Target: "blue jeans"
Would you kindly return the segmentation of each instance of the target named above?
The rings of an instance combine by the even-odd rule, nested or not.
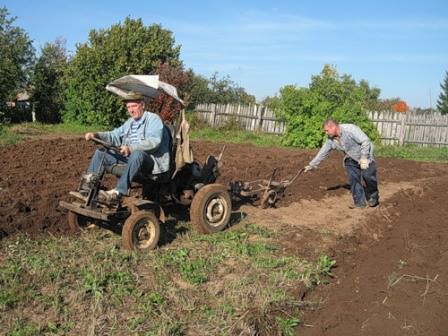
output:
[[[375,161],[370,162],[368,169],[362,171],[358,162],[350,158],[345,160],[345,166],[349,180],[351,193],[352,193],[353,200],[355,205],[365,205],[367,200],[379,201],[379,197],[378,184],[376,173],[376,165]],[[365,186],[361,183],[363,179]]]
[[[140,172],[151,174],[154,166],[154,162],[151,156],[143,151],[134,151],[127,157],[115,152],[97,149],[92,158],[87,173],[94,173],[99,174],[103,173],[105,166],[111,166],[115,164],[127,164],[122,174],[117,183],[116,190],[123,195],[127,195],[132,181],[138,174]],[[103,166],[100,165],[103,158],[104,154],[104,161]]]

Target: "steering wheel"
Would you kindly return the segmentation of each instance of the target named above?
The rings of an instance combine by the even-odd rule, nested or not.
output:
[[[98,144],[104,147],[109,150],[113,150],[117,152],[120,152],[120,147],[110,144],[112,143],[107,142],[95,137],[94,137],[90,139],[90,140],[97,144]]]

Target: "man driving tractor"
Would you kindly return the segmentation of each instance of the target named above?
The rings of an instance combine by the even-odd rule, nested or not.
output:
[[[118,203],[123,195],[127,195],[132,181],[136,177],[139,172],[150,174],[160,174],[169,170],[170,154],[170,141],[169,136],[160,117],[156,113],[145,111],[145,98],[142,93],[130,91],[122,99],[125,103],[130,117],[123,125],[111,131],[93,133],[89,132],[85,134],[85,140],[90,140],[93,138],[98,138],[111,144],[119,148],[119,152],[107,151],[97,149],[91,160],[90,164],[87,171],[83,178],[83,187],[81,187],[81,193],[96,174],[96,177],[102,173],[101,169],[116,164],[125,164],[125,168],[117,182],[116,187],[108,191],[100,190],[98,195],[99,201],[112,204]],[[105,160],[102,165],[103,155]],[[88,195],[88,190],[83,191]]]

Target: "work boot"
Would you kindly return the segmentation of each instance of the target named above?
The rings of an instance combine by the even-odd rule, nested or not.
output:
[[[79,192],[84,195],[87,196],[91,188],[97,177],[96,174],[92,173],[87,173],[89,174],[84,174],[82,177],[82,181]]]
[[[350,209],[362,209],[366,208],[366,204],[364,203],[360,204],[354,204],[349,206]]]
[[[379,205],[379,203],[378,199],[374,198],[370,198],[367,202],[370,208],[371,207],[375,207]]]
[[[94,173],[88,173],[83,175],[84,182],[89,183],[93,182],[96,176],[95,177]]]
[[[120,202],[122,195],[116,189],[112,189],[108,191],[100,190],[98,196],[99,201],[108,204],[117,204]]]

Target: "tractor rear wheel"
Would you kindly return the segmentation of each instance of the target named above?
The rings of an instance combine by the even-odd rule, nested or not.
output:
[[[210,184],[203,187],[195,194],[190,207],[190,219],[197,231],[203,233],[213,233],[221,231],[228,225],[232,210],[231,199],[226,187],[219,184]]]
[[[141,210],[142,211],[137,211],[129,216],[126,220],[123,227],[122,233],[123,247],[127,250],[145,251],[154,249],[158,243],[160,235],[160,226],[159,221],[153,213],[149,211]]]

